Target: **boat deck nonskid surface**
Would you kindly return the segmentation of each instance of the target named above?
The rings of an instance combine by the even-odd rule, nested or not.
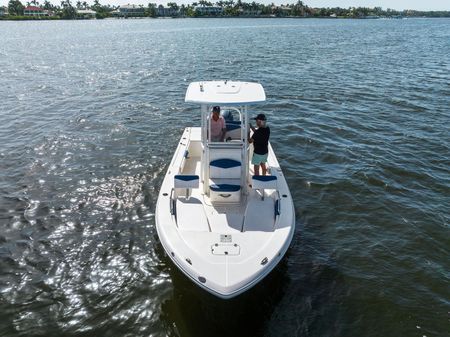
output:
[[[273,215],[274,201],[271,194],[274,192],[265,191],[266,197],[263,201],[259,192],[253,190],[247,185],[239,203],[228,203],[224,204],[211,202],[207,195],[202,194],[203,187],[201,182],[198,189],[193,189],[189,199],[180,198],[177,206],[177,217],[181,218],[185,216],[193,217],[197,215],[200,232],[207,227],[202,223],[202,216],[198,216],[199,212],[205,214],[210,232],[224,234],[239,233],[245,230],[261,230],[265,232],[272,231],[274,227]],[[189,157],[185,163],[182,173],[189,175],[200,175],[201,163],[199,157]],[[195,207],[196,214],[192,213]],[[191,225],[190,230],[195,230]],[[191,214],[183,214],[184,211]],[[194,203],[198,205],[193,207]],[[182,206],[188,205],[187,208]],[[199,209],[203,206],[203,210]],[[251,168],[250,173],[253,173]]]

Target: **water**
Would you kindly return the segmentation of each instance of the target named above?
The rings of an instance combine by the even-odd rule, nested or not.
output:
[[[178,20],[115,20],[72,22],[0,22],[0,336],[416,336],[450,336],[450,126],[450,19],[380,20],[182,19]],[[209,79],[259,80],[266,89],[268,101],[252,111],[267,114],[272,131],[272,142],[291,189],[296,207],[297,227],[288,255],[267,279],[250,291],[230,301],[219,300],[198,289],[171,264],[156,236],[154,217],[157,192],[184,127],[199,124],[198,108],[182,102],[189,81]]]

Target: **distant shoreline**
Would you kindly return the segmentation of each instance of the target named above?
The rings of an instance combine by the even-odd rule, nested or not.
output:
[[[288,16],[284,17],[264,16],[249,16],[209,17],[134,17],[119,18],[109,17],[102,19],[88,19],[84,18],[74,19],[68,19],[56,17],[16,17],[0,18],[0,21],[76,21],[109,20],[160,20],[183,19],[296,19],[307,20],[311,19],[332,20],[340,19],[349,20],[387,20],[410,19],[449,19],[450,15],[448,16],[423,16],[401,17],[397,18],[391,17],[379,17],[375,18],[371,17],[366,18],[362,17],[358,18],[348,17],[300,17]]]
[[[0,6],[0,20],[17,21],[52,20],[85,20],[115,18],[119,19],[138,18],[263,18],[292,18],[299,19],[308,18],[331,19],[398,19],[418,17],[433,18],[450,17],[450,11],[444,10],[440,11],[394,10],[389,8],[385,9],[378,7],[371,8],[367,7],[352,7],[344,8],[338,7],[328,8],[311,7],[299,0],[294,3],[288,3],[284,5],[265,4],[256,2],[235,1],[220,1],[215,4],[206,0],[179,5],[175,2],[168,2],[166,6],[148,2],[148,6],[132,4],[115,6],[109,4],[103,5],[97,0],[91,6],[86,2],[77,1],[74,5],[71,0],[63,0],[60,5],[55,5],[46,0],[43,4],[39,4],[38,0],[32,0],[25,5],[19,0],[9,0],[8,7]]]

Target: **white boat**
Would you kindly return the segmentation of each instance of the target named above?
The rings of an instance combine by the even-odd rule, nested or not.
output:
[[[253,176],[253,167],[250,163],[253,147],[248,142],[248,106],[264,102],[267,96],[260,83],[225,81],[192,82],[186,91],[185,102],[201,104],[201,126],[185,129],[166,174],[157,201],[155,219],[159,238],[167,254],[179,269],[200,287],[221,298],[231,298],[244,292],[262,280],[282,259],[291,242],[295,226],[295,213],[292,198],[284,176],[269,142],[268,167],[268,176]],[[226,122],[226,142],[212,142],[208,133],[212,106],[220,106]]]

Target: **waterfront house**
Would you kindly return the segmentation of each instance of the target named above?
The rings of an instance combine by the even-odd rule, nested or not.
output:
[[[245,9],[241,7],[240,9],[239,7],[239,15],[242,16],[249,17],[253,17],[260,16],[262,11],[259,9],[255,9],[249,8],[251,9]]]
[[[42,8],[35,6],[28,6],[24,8],[24,16],[32,16],[36,17],[45,16],[44,10]]]
[[[163,5],[159,5],[157,8],[157,16],[164,17],[171,17],[178,16],[179,14],[179,10],[174,8],[168,7],[164,7]]]
[[[83,19],[92,19],[96,18],[96,11],[95,11],[88,9],[77,9],[77,17]]]
[[[125,5],[121,6],[110,14],[114,15],[112,16],[121,17],[141,17],[145,16],[145,10],[143,6],[132,5],[128,4],[129,5]]]
[[[6,7],[0,6],[0,17],[6,16],[8,14],[7,9]]]
[[[223,11],[223,9],[222,7],[212,6],[196,6],[195,8],[195,12],[200,16],[217,16],[222,15]]]
[[[272,16],[281,17],[291,16],[292,12],[292,8],[291,8],[287,6],[275,6],[275,5],[271,7]]]
[[[290,16],[292,12],[292,8],[291,8],[287,6],[280,6],[279,9],[280,16]]]

